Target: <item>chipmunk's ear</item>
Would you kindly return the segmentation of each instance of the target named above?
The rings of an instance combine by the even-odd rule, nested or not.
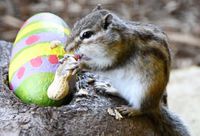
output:
[[[98,4],[92,11],[93,12],[103,9],[101,5],[102,4]]]
[[[112,23],[113,16],[109,13],[107,14],[103,17],[103,28],[106,29],[107,29],[110,24]]]

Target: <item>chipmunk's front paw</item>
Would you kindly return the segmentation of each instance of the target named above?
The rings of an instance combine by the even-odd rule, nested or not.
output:
[[[141,112],[137,109],[132,108],[134,107],[125,106],[127,105],[123,105],[119,107],[116,107],[117,111],[119,111],[122,115],[130,117],[133,117],[141,114]]]
[[[74,55],[70,54],[65,54],[64,57],[59,60],[59,63],[62,64],[67,60],[70,58],[74,58]]]
[[[67,71],[72,70],[72,75],[74,75],[78,72],[80,71],[80,61],[77,61],[74,56],[75,55],[67,54],[63,57],[63,58],[59,60],[59,64],[60,62],[62,64],[66,62],[65,67],[65,71]]]
[[[104,93],[115,96],[119,96],[119,94],[117,90],[118,89],[116,89],[113,87],[103,82],[95,82],[94,86],[96,90],[102,93]]]

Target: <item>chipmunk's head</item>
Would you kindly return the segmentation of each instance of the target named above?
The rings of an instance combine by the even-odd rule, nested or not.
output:
[[[112,66],[116,59],[119,49],[116,45],[120,45],[121,39],[121,38],[118,32],[118,28],[114,26],[114,22],[118,22],[115,20],[118,19],[114,14],[112,14],[107,10],[102,9],[100,6],[97,6],[92,12],[80,20],[76,22],[72,30],[71,37],[70,35],[66,49],[68,51],[73,51],[80,56],[81,56],[81,61],[85,64],[90,68],[96,70],[109,69],[107,68],[113,67]]]

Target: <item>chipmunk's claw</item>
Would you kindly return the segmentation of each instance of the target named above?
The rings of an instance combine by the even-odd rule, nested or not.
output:
[[[123,105],[119,107],[116,107],[116,110],[119,111],[122,115],[130,117],[134,117],[139,115],[142,113],[137,109],[132,108],[134,107],[125,106],[127,105]]]
[[[64,57],[59,60],[59,63],[61,64],[65,63],[63,62],[65,61],[71,57],[75,58],[74,57],[74,55],[70,54],[65,54]]]

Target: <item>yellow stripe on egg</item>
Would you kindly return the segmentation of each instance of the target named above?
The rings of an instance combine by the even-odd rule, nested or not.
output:
[[[34,58],[40,56],[45,56],[54,55],[61,56],[65,54],[64,48],[61,46],[59,46],[53,49],[50,48],[50,43],[48,42],[44,42],[46,43],[39,43],[36,45],[29,48],[28,48],[19,54],[15,57],[11,61],[9,69],[10,74],[9,75],[9,80],[11,80],[13,76],[13,75],[21,66],[29,61]]]
[[[65,31],[63,32],[68,36],[70,34],[70,30],[66,28],[65,28],[60,24],[52,23],[52,22],[36,21],[38,22],[31,23],[24,28],[20,30],[20,31],[14,43],[15,46],[17,42],[18,42],[28,34],[35,31],[40,30],[46,29],[47,30],[51,31],[52,29],[56,29],[56,30],[61,32]],[[42,32],[41,30],[40,32]]]

